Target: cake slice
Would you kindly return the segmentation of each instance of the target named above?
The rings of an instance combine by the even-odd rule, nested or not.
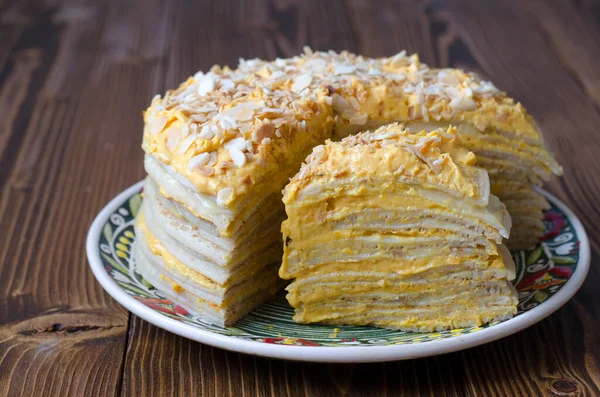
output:
[[[510,282],[515,276],[514,263],[502,240],[509,237],[511,220],[504,205],[490,191],[489,177],[485,170],[477,166],[475,154],[463,148],[455,128],[410,133],[397,123],[316,147],[301,169],[284,190],[284,202],[288,219],[282,224],[284,255],[279,277],[293,280],[287,288],[287,299],[296,310],[294,320],[301,323],[316,322],[339,325],[366,325],[420,332],[481,325],[491,321],[507,319],[516,314],[517,296]]]

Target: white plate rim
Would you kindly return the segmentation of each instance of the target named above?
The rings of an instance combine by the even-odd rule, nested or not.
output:
[[[454,352],[494,341],[522,330],[542,320],[560,308],[579,290],[587,275],[590,265],[590,249],[588,237],[582,224],[574,212],[553,195],[542,189],[538,190],[567,215],[580,240],[579,262],[574,273],[559,291],[534,308],[518,316],[494,326],[456,337],[431,341],[425,343],[385,346],[345,346],[341,347],[319,346],[302,346],[270,344],[236,338],[207,331],[164,316],[131,297],[107,274],[101,261],[98,243],[102,229],[108,218],[123,202],[143,186],[143,180],[126,189],[116,196],[98,213],[89,230],[86,241],[86,250],[89,264],[96,279],[113,298],[132,313],[154,325],[173,333],[192,340],[223,349],[253,355],[279,359],[316,362],[345,363],[356,363],[379,362],[410,359]]]

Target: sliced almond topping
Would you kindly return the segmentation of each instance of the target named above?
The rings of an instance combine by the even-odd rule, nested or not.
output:
[[[213,166],[216,164],[217,160],[217,152],[215,151],[209,153],[210,156],[208,161],[207,164],[207,165],[212,167]]]
[[[441,82],[448,85],[456,85],[460,84],[460,80],[459,77],[451,73],[451,71],[444,69],[439,72],[437,76],[440,82]]]
[[[180,141],[181,135],[180,130],[174,126],[172,126],[167,129],[166,134],[166,146],[172,153]]]
[[[395,131],[390,131],[388,132],[377,134],[372,135],[371,138],[372,141],[379,141],[389,139],[394,137],[398,135],[397,134]]]
[[[207,163],[210,157],[209,153],[204,152],[200,154],[193,157],[188,161],[187,168],[191,170],[192,170],[198,167],[203,166]]]
[[[222,171],[223,171],[234,168],[235,166],[235,165],[232,161],[226,160],[224,161],[222,161],[218,164],[218,168]]]
[[[331,98],[332,98],[332,103],[334,110],[343,115],[347,114],[352,111],[352,107],[350,103],[344,98],[338,94],[334,93]]]
[[[296,93],[300,93],[310,85],[312,81],[312,76],[308,74],[304,74],[299,76],[295,79],[295,80],[292,86],[292,90]]]
[[[222,207],[226,207],[226,203],[231,200],[231,198],[234,192],[233,188],[229,187],[228,187],[221,189],[217,194],[216,201],[218,205]]]
[[[368,120],[368,115],[366,114],[362,114],[364,115],[357,115],[352,117],[351,116],[349,120],[350,124],[357,125],[362,125],[366,124]]]
[[[187,137],[190,131],[189,125],[186,123],[183,127],[181,131],[181,135],[183,138]]]
[[[204,125],[201,130],[199,136],[206,139],[212,139],[212,138],[214,135],[213,131],[210,125]]]
[[[336,65],[334,70],[334,74],[339,75],[352,73],[356,71],[356,67],[352,65],[345,65],[340,64]]]
[[[257,142],[262,142],[265,138],[269,138],[274,134],[275,130],[274,126],[270,123],[263,123],[254,130],[252,136],[253,141],[259,143]]]
[[[238,127],[236,119],[233,118],[228,116],[222,115],[219,121],[219,126],[224,130],[232,129]]]
[[[164,116],[153,116],[150,121],[148,127],[151,134],[156,135],[160,133],[164,128],[168,121],[168,118]]]
[[[209,93],[215,90],[215,83],[214,79],[212,75],[202,75],[204,76],[199,76],[199,81],[197,93],[201,96],[204,96]]]
[[[464,97],[454,97],[456,98],[452,99],[449,105],[455,110],[468,111],[476,110],[476,106],[475,102],[471,99]]]
[[[182,141],[177,153],[183,155],[188,150],[191,145],[196,139],[196,135],[189,135]]]
[[[230,140],[224,144],[224,147],[229,150],[233,148],[237,149],[241,151],[245,149],[246,147],[246,142],[244,138],[240,137],[241,138],[235,138]]]
[[[253,125],[251,122],[247,122],[239,125],[239,131],[244,135],[245,135],[253,129]]]
[[[200,174],[204,176],[212,176],[215,172],[214,168],[203,166],[198,166],[200,167],[196,167],[196,171]]]
[[[253,101],[239,103],[235,106],[225,110],[222,114],[222,118],[230,118],[236,121],[246,121],[251,119],[254,113],[254,110],[258,108],[258,103]]]
[[[360,104],[356,99],[356,98],[352,96],[348,98],[348,100],[352,107],[356,110],[360,110]]]
[[[235,84],[232,80],[228,79],[225,79],[220,82],[221,83],[221,87],[220,90],[223,91],[227,92],[232,90],[235,88]]]
[[[246,157],[242,151],[234,147],[229,147],[228,150],[232,159],[234,164],[238,167],[239,167],[243,166],[246,162]]]

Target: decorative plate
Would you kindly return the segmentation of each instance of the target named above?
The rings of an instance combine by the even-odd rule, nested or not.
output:
[[[518,277],[513,281],[519,293],[518,314],[510,320],[490,324],[483,327],[467,328],[435,333],[413,333],[366,327],[325,326],[296,324],[292,320],[293,310],[287,303],[284,292],[259,307],[239,321],[234,327],[224,328],[209,324],[189,314],[187,310],[169,300],[138,274],[130,255],[135,239],[133,221],[142,201],[140,190],[142,186],[141,181],[118,195],[99,213],[92,225],[87,238],[87,255],[94,275],[107,292],[134,314],[157,326],[187,338],[229,350],[269,357],[309,361],[332,362],[370,362],[406,359],[439,354],[463,349],[492,341],[519,331],[539,321],[552,313],[569,300],[581,286],[588,271],[590,258],[589,243],[581,223],[570,209],[549,193],[541,191],[553,205],[545,214],[546,231],[543,242],[529,250],[513,252]]]

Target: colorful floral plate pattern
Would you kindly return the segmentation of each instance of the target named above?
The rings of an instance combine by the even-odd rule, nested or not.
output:
[[[135,238],[133,222],[142,202],[140,182],[117,196],[97,217],[89,232],[87,244],[88,258],[97,279],[114,298],[135,314],[158,326],[188,338],[227,349],[264,356],[311,361],[364,362],[403,359],[438,354],[470,347],[514,333],[542,319],[563,305],[578,290],[589,268],[589,244],[581,223],[567,207],[548,193],[544,192],[553,205],[545,214],[546,231],[543,241],[532,249],[513,252],[518,277],[513,281],[519,293],[518,314],[513,319],[500,323],[492,323],[482,327],[458,329],[433,333],[413,333],[366,327],[339,327],[297,324],[292,321],[293,309],[287,304],[284,291],[246,316],[233,327],[225,328],[212,325],[193,316],[153,287],[136,272],[131,253]]]

